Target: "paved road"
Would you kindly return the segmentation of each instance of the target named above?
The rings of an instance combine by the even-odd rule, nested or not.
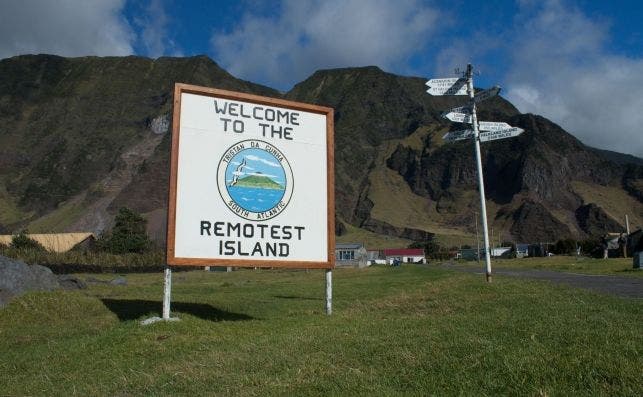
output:
[[[623,297],[636,298],[643,298],[643,278],[639,277],[626,277],[607,275],[591,275],[544,270],[522,269],[512,269],[492,268],[492,273],[496,274],[550,281],[555,283],[566,284],[573,287],[587,289]],[[483,270],[477,267],[468,266],[451,263],[445,263],[441,265],[444,268],[474,273],[484,274]]]

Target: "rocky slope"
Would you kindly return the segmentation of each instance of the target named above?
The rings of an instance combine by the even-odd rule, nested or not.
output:
[[[168,132],[174,82],[181,82],[272,96],[281,96],[276,90],[234,78],[206,57],[149,59],[138,57],[106,57],[65,58],[47,55],[13,57],[0,61],[0,222],[7,230],[26,225],[32,230],[91,230],[99,233],[108,227],[119,205],[130,205],[146,211],[158,210],[166,205],[167,157],[170,142]]]
[[[464,128],[440,118],[439,112],[462,104],[462,97],[431,97],[425,93],[424,79],[395,76],[371,67],[319,71],[288,93],[290,98],[333,106],[337,111],[336,132],[338,181],[337,194],[339,216],[347,222],[378,232],[386,231],[381,222],[397,227],[409,226],[409,220],[400,206],[411,207],[409,201],[426,200],[425,216],[419,213],[414,214],[414,228],[429,231],[441,230],[440,234],[459,238],[473,232],[474,214],[478,211],[477,178],[471,142],[444,143],[441,138],[444,131]],[[563,237],[583,238],[606,232],[622,230],[626,211],[638,226],[643,218],[641,199],[641,165],[629,157],[588,148],[561,128],[543,117],[519,113],[511,104],[500,97],[481,103],[479,120],[503,121],[527,131],[517,138],[483,144],[483,165],[492,226],[503,240],[536,241],[554,241]],[[412,194],[392,205],[386,205],[397,192],[382,192],[373,187],[387,178],[391,186],[399,187],[393,176],[380,169],[384,166],[400,175]],[[595,197],[587,192],[589,186],[611,189],[610,195],[593,204],[600,216],[587,217],[582,209]],[[618,210],[613,202],[627,202],[625,211]],[[395,147],[390,153],[379,157],[391,144]],[[386,209],[373,211],[378,205]],[[579,183],[585,189],[576,189]]]
[[[232,77],[207,57],[150,59],[135,57],[113,58],[64,58],[39,54],[0,60],[0,228],[11,231],[27,225],[32,231],[85,230],[100,232],[109,226],[115,210],[124,205],[148,216],[152,236],[163,240],[164,232],[170,138],[169,134],[172,88],[176,81],[332,106],[335,110],[336,206],[340,239],[361,239],[361,231],[411,240],[425,240],[435,236],[444,243],[470,243],[479,206],[471,142],[444,143],[440,137],[448,130],[463,128],[439,117],[442,111],[463,104],[464,97],[431,97],[425,93],[425,79],[391,75],[375,67],[337,69],[317,72],[285,94]],[[632,227],[643,224],[643,167],[640,159],[588,148],[557,125],[537,115],[521,114],[507,101],[498,96],[480,104],[479,119],[490,121],[505,121],[526,131],[521,137],[482,144],[490,223],[498,240],[552,241],[569,236],[582,238],[623,227],[623,216],[628,213]]]

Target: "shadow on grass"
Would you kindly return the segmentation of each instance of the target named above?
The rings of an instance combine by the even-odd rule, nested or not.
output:
[[[138,319],[142,316],[154,313],[159,315],[162,311],[162,303],[158,301],[119,299],[101,299],[104,305],[118,317],[122,321],[134,320]],[[215,321],[242,321],[255,319],[253,317],[243,314],[230,312],[218,309],[208,304],[176,302],[171,302],[171,313],[174,315],[178,313],[183,313],[192,315],[200,318],[204,320]]]
[[[274,298],[284,299],[303,300],[312,300],[319,301],[317,300],[322,300],[325,298],[307,297],[291,295],[273,295]]]

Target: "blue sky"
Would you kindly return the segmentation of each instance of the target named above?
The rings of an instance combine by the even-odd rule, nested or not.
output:
[[[66,56],[102,55],[183,56],[206,54],[235,76],[285,91],[317,70],[325,68],[374,65],[396,74],[428,77],[451,77],[454,69],[471,62],[480,72],[475,85],[484,88],[497,83],[503,87],[502,94],[522,111],[545,115],[591,146],[643,156],[643,2],[631,1],[547,0],[488,1],[356,0],[211,1],[147,0],[0,0],[0,58],[29,53],[51,53]]]

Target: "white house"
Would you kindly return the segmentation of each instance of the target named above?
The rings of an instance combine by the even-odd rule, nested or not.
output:
[[[335,245],[336,266],[354,266],[363,267],[368,266],[367,257],[367,252],[363,244],[359,243],[339,243]]]
[[[403,263],[426,263],[425,253],[423,249],[412,249],[408,248],[406,249],[385,249],[383,253],[387,264],[392,264],[396,261]]]

